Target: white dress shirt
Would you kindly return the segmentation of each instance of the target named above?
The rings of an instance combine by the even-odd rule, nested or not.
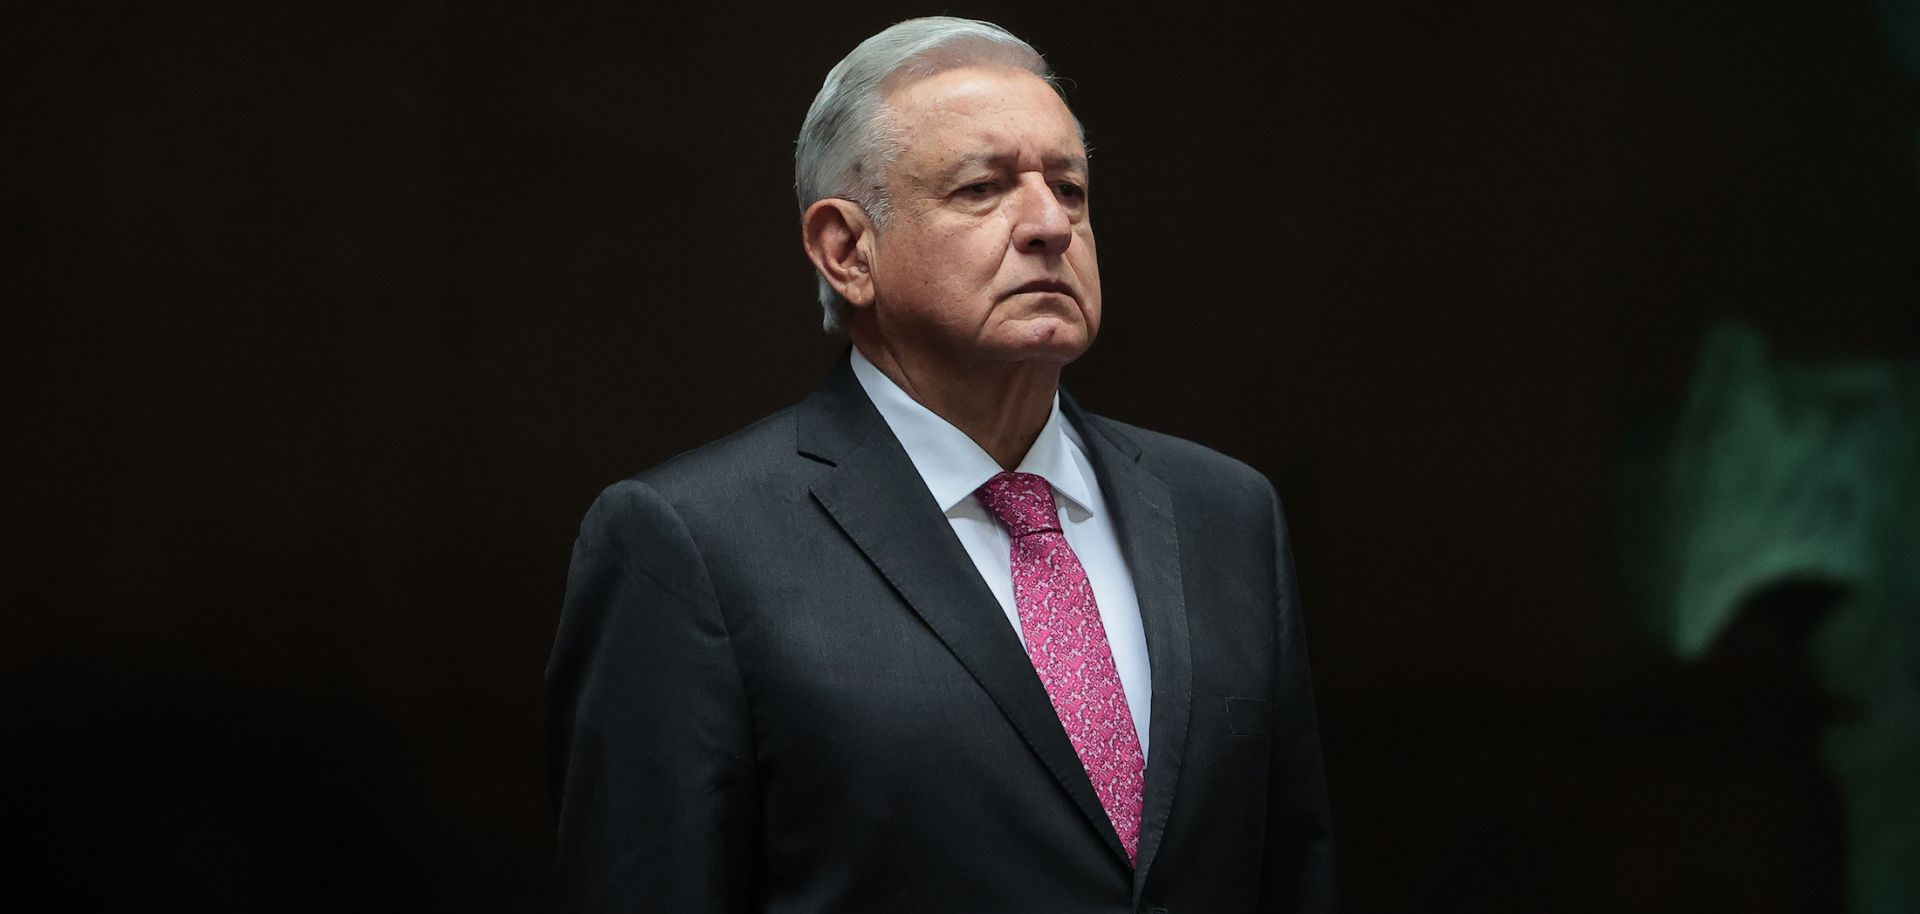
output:
[[[1053,490],[1065,538],[1087,574],[1145,758],[1147,752],[1151,688],[1146,643],[1135,590],[1109,513],[1079,433],[1063,418],[1056,392],[1047,422],[1015,471],[1043,476]],[[1011,575],[1011,540],[1007,531],[973,494],[1003,468],[966,434],[913,399],[855,348],[850,359],[857,380],[903,447],[1024,646]]]

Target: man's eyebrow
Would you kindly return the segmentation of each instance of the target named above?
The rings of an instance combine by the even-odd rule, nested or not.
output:
[[[953,180],[965,171],[983,167],[990,168],[1000,166],[1010,157],[1004,154],[971,153],[961,155],[939,174],[943,180]],[[1048,155],[1043,162],[1049,171],[1068,170],[1084,175],[1088,172],[1087,156],[1080,154]]]
[[[1089,171],[1088,157],[1084,154],[1068,154],[1063,156],[1053,156],[1046,159],[1045,164],[1050,169],[1056,170],[1063,169],[1075,171],[1083,175]]]

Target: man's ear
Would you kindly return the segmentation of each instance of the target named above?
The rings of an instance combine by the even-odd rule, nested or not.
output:
[[[870,219],[859,205],[841,198],[827,198],[815,202],[807,208],[802,217],[803,247],[817,270],[840,295],[857,309],[871,305],[874,297],[870,258],[874,230]]]

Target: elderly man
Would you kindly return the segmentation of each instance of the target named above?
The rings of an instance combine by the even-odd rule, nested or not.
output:
[[[1057,387],[1061,369],[1089,348],[1101,324],[1101,297],[1081,133],[1038,52],[990,23],[935,17],[897,24],[865,41],[830,72],[803,125],[796,155],[804,248],[818,271],[827,327],[850,336],[851,350],[809,398],[740,432],[606,489],[582,523],[548,680],[552,785],[570,907],[594,911],[1054,914],[1133,911],[1196,914],[1330,910],[1331,852],[1319,745],[1286,531],[1273,490],[1259,473],[1203,447],[1087,414]]]

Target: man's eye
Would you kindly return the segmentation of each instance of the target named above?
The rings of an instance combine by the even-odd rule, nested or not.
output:
[[[1086,192],[1084,188],[1076,184],[1064,182],[1057,186],[1057,191],[1061,196],[1074,199],[1079,199],[1084,197]]]
[[[961,188],[960,193],[971,196],[981,196],[994,192],[995,186],[992,182],[979,182],[973,184],[967,185]]]

